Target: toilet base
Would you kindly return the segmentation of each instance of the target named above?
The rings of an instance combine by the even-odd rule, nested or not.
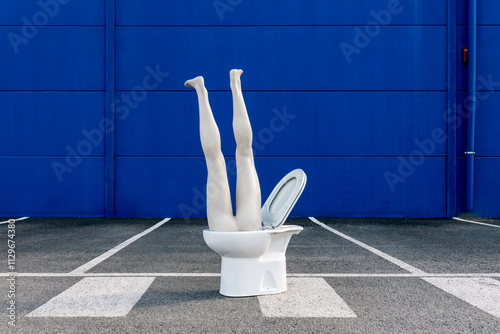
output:
[[[231,297],[241,297],[280,293],[287,290],[286,267],[285,253],[269,252],[265,256],[258,258],[246,258],[222,257],[221,268],[221,273],[220,294]]]
[[[218,232],[205,229],[202,236],[209,247],[221,256],[221,273],[220,294],[231,297],[243,297],[280,293],[287,290],[286,267],[286,261],[285,254],[292,235],[300,233],[304,227],[293,225],[283,225],[275,229],[267,228],[258,231]]]

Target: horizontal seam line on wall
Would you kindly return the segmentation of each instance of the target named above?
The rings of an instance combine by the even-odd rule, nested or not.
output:
[[[500,92],[500,90],[480,90],[476,89],[476,92]],[[456,90],[457,94],[458,92],[463,93],[468,93],[468,91],[466,90]]]
[[[302,155],[254,155],[255,158],[391,158],[406,157],[405,155],[389,156],[384,156],[350,155],[351,156],[343,155],[308,155],[310,156]],[[176,155],[116,155],[115,158],[204,158],[204,155],[186,155],[182,156]],[[427,158],[444,158],[447,156],[424,156]],[[227,158],[234,158],[234,155],[225,154],[224,157]]]
[[[500,27],[500,24],[478,24],[475,26],[493,26]],[[466,27],[469,25],[467,24],[457,24],[457,27]]]
[[[218,27],[261,27],[350,27],[363,26],[368,23],[364,22],[363,23],[351,24],[329,24],[307,25],[296,24],[280,25],[258,25],[254,24],[244,25],[175,25],[142,25],[140,24],[134,25],[119,24],[114,26],[117,28],[175,28]],[[33,25],[39,27],[65,27],[69,28],[74,27],[105,27],[105,24],[78,24],[80,25],[72,24],[47,24],[45,25]],[[446,24],[390,24],[388,25],[384,25],[384,27],[446,27]],[[477,27],[500,27],[500,24],[490,23],[486,23],[482,24],[478,24]],[[0,24],[0,27],[24,27],[26,24]],[[457,27],[467,27],[467,24],[457,24]]]
[[[11,24],[13,25],[7,24],[0,24],[0,27],[15,27],[34,26],[39,28],[48,27],[105,27],[105,25],[104,24],[100,25],[91,24],[85,25],[74,25],[56,24],[36,25],[29,25],[23,24],[25,25],[15,24]]]
[[[19,92],[26,93],[24,92],[41,93],[103,93],[106,91],[102,90],[0,90],[0,93],[4,92],[7,93],[15,93]]]
[[[364,92],[368,93],[373,92],[441,92],[445,93],[446,91],[445,89],[441,90],[257,90],[245,89],[244,93],[245,92],[260,92],[279,93],[283,92],[286,93],[290,92],[297,93],[322,92],[328,93],[333,92],[343,92],[347,93],[352,92]],[[147,92],[149,93],[159,92],[186,93],[193,93],[193,90],[183,89],[185,90],[153,90]],[[210,89],[209,92],[231,92],[231,90],[225,90]],[[133,90],[116,90],[116,92],[133,92]]]
[[[104,158],[104,155],[89,155],[85,156],[77,155],[0,155],[0,158],[55,158],[76,157],[81,157],[82,159],[87,158]]]
[[[192,25],[183,24],[175,25],[140,25],[142,24],[133,25],[119,24],[115,26],[118,28],[134,28],[138,27],[143,28],[186,28],[209,27],[215,27],[219,28],[230,27],[351,27],[362,26],[367,25],[367,21],[362,23],[344,24],[318,24],[314,25],[302,24],[267,24],[227,25],[218,25],[214,24],[212,25],[208,24]],[[443,24],[392,24],[384,25],[384,27],[445,27],[448,25],[445,23]]]
[[[254,155],[255,158],[388,158],[409,157],[409,155],[379,155],[381,156],[373,155],[369,156],[365,155],[292,155]],[[0,155],[0,158],[55,158],[74,157],[78,156],[82,158],[103,158],[105,155],[89,155],[85,156],[77,155],[69,155]],[[115,158],[204,158],[204,155],[115,155]],[[500,156],[495,156],[475,155],[475,158],[493,159],[500,158]],[[425,156],[425,158],[445,158],[448,156],[442,155],[438,155],[434,156]],[[224,158],[234,158],[234,155],[225,154]],[[457,155],[457,158],[465,158],[465,155]]]

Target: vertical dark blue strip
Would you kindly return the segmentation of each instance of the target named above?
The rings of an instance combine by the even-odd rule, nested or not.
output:
[[[456,155],[457,145],[456,122],[456,101],[457,59],[457,33],[456,29],[457,21],[457,0],[448,0],[447,11],[447,84],[447,173],[447,216],[450,217],[456,216],[457,212],[457,162]]]
[[[468,102],[467,107],[468,111],[467,126],[466,153],[465,151],[466,161],[465,197],[465,211],[472,211],[474,207],[474,166],[475,144],[475,121],[476,99],[476,14],[476,0],[469,0],[468,38]]]
[[[105,32],[106,36],[106,72],[105,76],[106,84],[106,107],[105,105],[107,128],[110,130],[106,132],[105,153],[105,216],[111,218],[115,216],[115,133],[114,129],[115,125],[114,110],[115,86],[115,0],[106,0],[106,28]]]

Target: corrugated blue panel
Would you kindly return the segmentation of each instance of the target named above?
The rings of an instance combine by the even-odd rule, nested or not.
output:
[[[144,81],[146,66],[160,66],[161,70],[171,72],[163,87],[175,90],[182,89],[185,79],[200,75],[205,76],[208,89],[228,90],[227,72],[232,68],[242,68],[247,71],[245,78],[245,89],[250,90],[444,90],[446,86],[446,27],[425,27],[384,27],[379,34],[362,44],[354,42],[357,34],[353,27],[223,27],[117,28],[117,90],[130,90]],[[342,42],[352,46],[358,45],[359,53],[352,53],[349,64],[340,46]]]
[[[481,25],[482,24],[500,24],[500,2],[495,0],[477,0],[477,23]],[[458,11],[457,14],[457,23],[468,25],[468,0],[457,0]]]
[[[497,65],[500,58],[500,33],[500,26],[479,26],[477,30],[477,84],[479,90],[500,90],[500,66]],[[467,90],[467,66],[462,64],[462,55],[460,51],[457,56],[460,58],[458,62],[457,81],[457,89],[463,90]],[[457,31],[458,47],[461,48],[468,45],[468,36],[467,27],[458,27]]]
[[[133,0],[117,0],[117,16],[119,25],[262,25],[347,25],[351,24],[364,25],[372,21],[388,24],[446,24],[446,1],[420,1],[402,0],[398,1],[378,0],[365,0],[361,1],[343,0],[318,0],[313,2],[300,0],[254,0],[250,1],[236,0],[218,0],[214,1],[200,0],[182,1],[184,0],[168,1],[157,0],[148,1],[147,5],[139,1]]]
[[[0,189],[2,189],[0,212],[0,216],[103,216],[104,212],[104,158],[83,158],[79,164],[77,159],[70,162],[72,173],[63,173],[62,180],[58,178],[54,170],[54,164],[67,165],[66,158],[54,157],[0,157]]]
[[[405,169],[405,163],[396,158],[284,158],[256,158],[256,166],[260,181],[264,201],[278,181],[288,172],[296,168],[301,168],[308,174],[308,183],[302,196],[292,212],[292,216],[324,215],[329,216],[376,216],[441,217],[446,215],[446,158],[425,158],[422,163],[412,169]],[[117,158],[116,214],[120,217],[206,217],[204,192],[206,181],[206,170],[204,158],[129,158]],[[399,176],[403,181],[389,185],[386,179],[385,173],[392,173]],[[234,166],[228,158],[228,167],[234,198]]]
[[[446,92],[244,92],[254,135],[254,154],[269,156],[388,156],[406,155],[422,146],[429,156],[444,156],[446,125],[445,118]],[[197,95],[193,92],[149,92],[142,101],[135,102],[133,109],[124,102],[119,104],[117,110],[116,155],[189,155],[202,156],[199,134]],[[212,109],[220,130],[224,154],[235,155],[235,142],[232,127],[232,97],[230,92],[209,92]],[[123,92],[125,99],[133,100],[130,92]],[[437,143],[432,137],[442,138]],[[244,73],[243,84],[245,89],[246,78]]]
[[[115,32],[116,20],[116,13],[115,0],[105,0],[106,10],[106,28],[105,33],[106,37],[105,44],[105,84],[106,124],[113,124],[113,129],[115,122],[115,97],[116,93],[115,74],[115,56],[116,36]],[[114,131],[107,132],[105,140],[105,188],[106,194],[105,198],[106,204],[105,215],[108,219],[114,217],[115,209],[115,136]]]
[[[475,157],[474,184],[474,208],[473,212],[478,215],[484,217],[500,217],[500,179],[499,175],[500,167],[500,157],[491,158],[487,158]],[[457,170],[458,184],[457,182],[458,194],[457,201],[459,213],[464,213],[464,194],[465,186],[464,182],[465,178],[465,158],[459,158],[457,162]]]
[[[454,20],[447,20],[447,15],[455,16],[455,2],[437,1],[386,0],[248,1],[233,0],[149,1],[116,0],[116,66],[116,104],[110,105],[114,95],[114,1],[19,0],[0,3],[0,57],[4,65],[0,81],[0,116],[4,130],[1,135],[0,165],[2,197],[0,215],[93,216],[116,215],[121,217],[206,216],[203,193],[207,173],[199,141],[196,93],[183,87],[184,81],[197,75],[204,75],[227,158],[233,197],[235,184],[234,141],[232,130],[232,107],[228,73],[231,68],[244,68],[243,88],[254,132],[254,149],[264,200],[281,177],[294,168],[303,168],[308,175],[308,185],[291,216],[385,216],[440,217],[453,212],[454,151],[453,136],[446,152],[443,131],[453,125],[445,120],[447,102],[453,101],[454,87],[446,82],[449,77],[455,82],[455,67],[448,57],[457,59],[457,89],[466,90],[467,67],[461,64],[460,49],[467,44],[466,26],[457,28],[457,43],[454,47]],[[478,105],[476,131],[475,212],[484,216],[499,216],[500,149],[498,144],[500,70],[497,64],[500,57],[500,3],[492,0],[478,0]],[[106,162],[100,121],[116,115],[116,152],[112,136],[107,138]],[[458,113],[457,154],[463,156],[466,129],[464,113]],[[458,159],[457,190],[458,213],[463,212],[463,158]],[[468,11],[465,0],[458,0],[458,24],[465,25]],[[114,153],[116,157],[116,184],[113,179]],[[457,98],[459,106],[465,97],[463,92]],[[76,155],[66,156],[70,147]]]
[[[500,147],[499,143],[500,133],[500,114],[499,110],[500,102],[500,92],[478,92],[476,106],[477,106],[476,117],[475,148],[476,156],[487,157],[500,157]],[[458,109],[457,126],[458,137],[457,144],[457,155],[463,156],[466,149],[467,117],[467,111],[463,106],[465,105],[464,100],[468,94],[465,93],[457,94],[458,101],[462,107]]]
[[[3,72],[0,78],[0,90],[104,90],[104,28],[96,27],[79,27],[75,28],[61,27],[42,27],[34,37],[26,39],[26,43],[14,44],[7,38],[0,39],[0,52],[2,56]],[[5,27],[0,27],[0,36],[6,36],[10,33],[22,34],[22,27]]]
[[[204,158],[161,158],[143,157],[139,158],[133,157],[117,157],[116,162],[116,169],[115,178],[116,182],[115,213],[116,217],[182,217],[180,210],[184,207],[180,204],[185,202],[192,206],[192,197],[200,191],[204,191],[207,174]],[[206,207],[201,208],[201,204],[195,207],[196,213],[191,217],[206,217]],[[205,199],[194,199],[197,203]],[[193,208],[186,210],[192,212]]]
[[[80,151],[88,155],[104,155],[104,137],[100,124],[104,117],[104,94],[91,92],[81,93],[51,92],[0,92],[0,111],[1,123],[3,128],[0,132],[0,142],[8,144],[0,146],[0,155],[65,155]]]
[[[50,25],[104,25],[104,1],[100,0],[86,0],[82,1],[68,0],[42,0],[38,1],[32,0],[13,0],[9,1],[5,0],[0,2],[0,21],[2,25],[37,25],[41,26]]]
[[[455,109],[456,95],[456,83],[457,55],[458,51],[456,35],[457,31],[456,27],[457,5],[456,1],[447,1],[447,88],[447,122],[448,126],[447,130],[447,173],[446,177],[447,181],[447,216],[450,217],[456,216],[456,199],[457,195],[456,180],[456,157],[457,143],[456,122],[455,117],[448,116],[448,111],[452,111]]]

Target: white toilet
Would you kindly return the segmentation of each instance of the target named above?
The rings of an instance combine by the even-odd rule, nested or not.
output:
[[[262,207],[261,214],[263,229],[258,231],[220,232],[211,231],[207,229],[203,231],[203,236],[206,243],[212,250],[221,255],[222,260],[221,267],[221,274],[220,293],[225,296],[238,297],[280,293],[287,290],[285,253],[292,235],[300,233],[303,227],[294,225],[282,225],[300,196],[305,186],[307,178],[305,173],[300,169],[296,169],[285,176],[276,186]]]

